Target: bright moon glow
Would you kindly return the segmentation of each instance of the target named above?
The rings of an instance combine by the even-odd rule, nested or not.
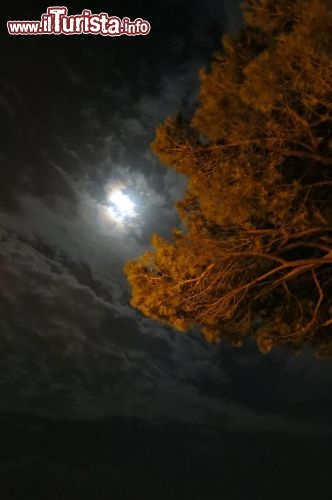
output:
[[[135,205],[129,197],[129,196],[125,194],[120,190],[114,190],[110,195],[108,199],[111,204],[108,208],[109,213],[116,219],[121,220],[127,217],[131,217],[135,215]]]

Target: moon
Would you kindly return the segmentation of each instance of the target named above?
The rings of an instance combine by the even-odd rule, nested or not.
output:
[[[112,217],[118,220],[122,221],[126,218],[136,216],[135,209],[135,203],[131,200],[129,196],[123,193],[120,189],[115,189],[117,190],[112,191],[108,198],[110,204],[108,207],[108,211]]]

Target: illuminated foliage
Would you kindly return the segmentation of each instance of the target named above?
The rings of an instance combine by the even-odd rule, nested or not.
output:
[[[190,122],[186,123],[178,117],[168,118],[157,130],[152,148],[163,163],[188,177],[188,186],[184,199],[178,203],[178,211],[187,228],[184,232],[174,231],[172,242],[156,236],[152,239],[153,250],[128,263],[125,270],[132,288],[132,305],[148,316],[183,331],[199,326],[209,342],[227,338],[238,347],[246,336],[254,334],[260,352],[267,352],[279,345],[289,345],[296,349],[305,344],[313,345],[321,356],[332,354],[332,38],[332,6],[330,0],[248,0],[244,5],[246,27],[234,41],[224,36],[222,49],[215,55],[209,70],[202,70],[199,104]]]

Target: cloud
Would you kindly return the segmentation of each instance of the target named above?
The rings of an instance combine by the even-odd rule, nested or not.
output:
[[[152,415],[162,415],[168,412],[169,390],[186,394],[188,383],[180,378],[173,357],[174,346],[162,330],[154,336],[152,323],[148,335],[145,328],[140,328],[141,318],[126,305],[115,302],[108,302],[96,294],[91,287],[81,283],[57,256],[49,257],[15,235],[2,231],[2,243],[0,252],[1,302],[1,350],[5,372],[1,385],[7,396],[9,387],[11,396],[1,401],[2,409],[28,411],[65,416],[102,416],[116,414],[140,415],[146,411],[148,401],[153,402]],[[178,412],[174,405],[174,416]],[[171,366],[169,375],[167,365]]]

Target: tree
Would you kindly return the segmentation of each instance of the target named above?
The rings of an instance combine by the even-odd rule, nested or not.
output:
[[[152,149],[164,164],[187,176],[188,184],[184,199],[178,203],[178,212],[186,227],[186,231],[174,230],[172,241],[153,235],[152,250],[125,265],[125,271],[132,289],[132,305],[148,316],[183,331],[199,326],[209,342],[227,338],[238,347],[248,335],[254,335],[260,352],[268,352],[275,346],[287,345],[296,348],[306,344],[314,346],[320,356],[332,354],[332,42],[332,9],[330,0],[247,0],[244,6],[245,27],[234,40],[223,36],[221,50],[215,54],[210,69],[200,71],[201,87],[198,106],[191,120],[186,122],[180,117],[169,117],[157,130]]]

